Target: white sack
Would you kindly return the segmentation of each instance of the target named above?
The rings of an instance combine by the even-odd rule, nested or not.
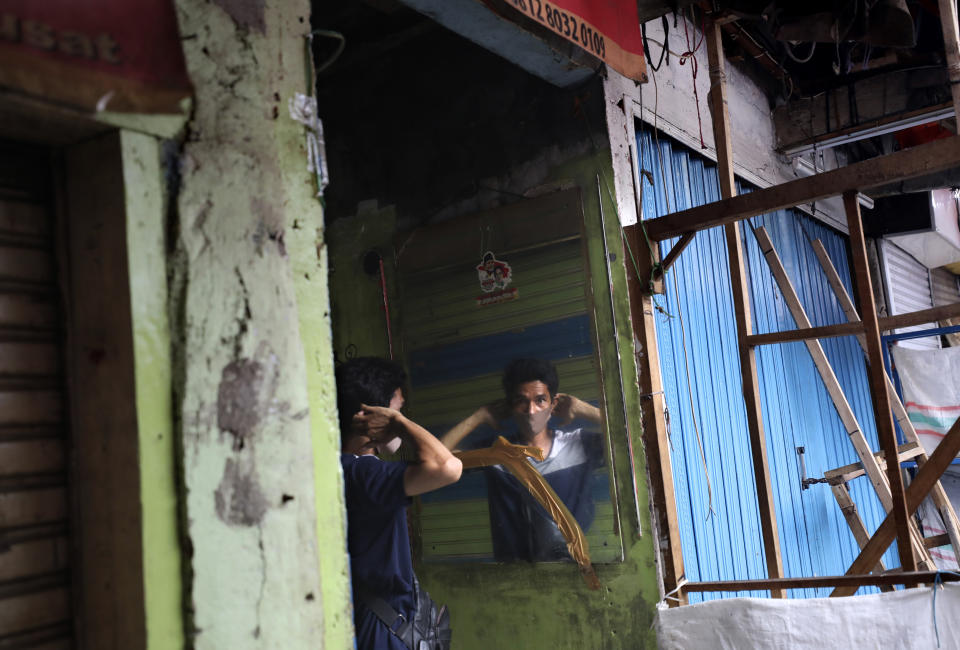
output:
[[[933,613],[933,591],[937,588],[936,615],[941,649],[960,649],[960,584],[950,583],[935,588],[926,587],[875,594],[837,598],[794,599],[738,598],[711,601],[668,609],[663,603],[658,607],[655,622],[659,648],[673,650],[776,648],[787,650],[809,650],[876,648],[887,650],[914,648],[928,650],[937,647]]]
[[[891,350],[900,380],[905,408],[927,454],[931,454],[960,414],[960,347],[931,350],[917,350],[896,346]],[[941,516],[928,497],[921,505],[918,511],[925,536],[933,536],[946,532]],[[952,465],[940,480],[955,510],[960,511],[960,466]],[[931,554],[938,568],[942,570],[956,570],[958,566],[956,554],[950,545],[931,549]]]

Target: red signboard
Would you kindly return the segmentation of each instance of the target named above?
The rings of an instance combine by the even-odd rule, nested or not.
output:
[[[0,84],[33,95],[90,110],[129,111],[149,113],[177,111],[181,100],[190,95],[191,89],[185,66],[172,0],[0,0]]]
[[[601,2],[594,0],[506,0],[506,4],[512,7],[595,56],[623,75],[635,80],[645,82],[647,78],[636,0],[609,0]]]

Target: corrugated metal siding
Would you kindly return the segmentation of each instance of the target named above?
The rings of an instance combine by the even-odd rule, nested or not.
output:
[[[658,298],[664,310],[656,321],[661,367],[670,421],[672,465],[687,580],[763,578],[766,574],[741,381],[726,248],[722,227],[700,232],[665,277],[666,295]],[[818,477],[825,471],[858,460],[803,342],[759,347],[757,354],[763,413],[784,569],[786,576],[834,575],[844,573],[859,551],[828,486],[823,483],[802,491],[797,447],[804,446],[807,476]],[[754,219],[754,226],[766,226],[814,326],[844,322],[843,314],[806,238],[822,240],[851,293],[845,237],[800,213],[781,211]],[[720,199],[716,167],[662,136],[658,147],[650,132],[638,132],[641,169],[651,172],[654,184],[644,181],[643,212],[646,219]],[[741,223],[756,333],[796,328],[748,224]],[[824,349],[872,447],[878,449],[863,355],[853,336],[823,340]],[[883,511],[868,482],[858,479],[849,486],[868,529],[873,532],[883,518]],[[712,488],[712,511],[690,405],[691,392]],[[679,313],[682,307],[690,381],[687,377]],[[792,590],[791,597],[825,595],[827,590]],[[691,594],[692,601],[748,594]],[[892,553],[887,554],[887,566],[897,565]],[[664,255],[674,241],[662,244]]]
[[[943,268],[939,268],[931,270],[931,281],[933,292],[933,300],[934,306],[938,306],[954,304],[960,302],[960,289],[957,276]]]
[[[64,409],[61,330],[49,166],[44,152],[0,143],[0,648],[71,648],[72,632],[69,572],[67,461]]]
[[[519,299],[505,303],[478,307],[474,299],[481,294],[476,268],[479,259],[466,260],[462,264],[400,275],[402,338],[410,372],[411,394],[408,404],[411,417],[436,434],[445,431],[485,403],[502,397],[501,372],[510,360],[519,357],[549,358],[557,365],[561,390],[596,404],[600,398],[600,384],[594,352],[594,335],[585,292],[586,279],[581,241],[571,240],[508,255],[505,261],[510,263]],[[425,561],[493,561],[485,483],[480,472],[466,474],[458,484],[422,496],[419,521]],[[619,558],[621,553],[610,496],[608,473],[604,470],[595,476],[596,519],[587,534],[593,561],[603,562]]]
[[[880,240],[882,255],[885,285],[890,315],[903,314],[928,309],[934,306],[929,269],[900,247],[888,240]],[[925,337],[921,338],[898,341],[897,345],[917,349],[937,349],[941,347],[939,337]],[[928,323],[895,330],[898,334],[939,327],[937,323]]]

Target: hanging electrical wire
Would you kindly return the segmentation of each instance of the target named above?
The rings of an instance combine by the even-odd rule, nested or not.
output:
[[[811,42],[809,52],[806,56],[801,58],[796,55],[790,42],[784,42],[784,48],[787,55],[790,59],[797,63],[802,64],[809,62],[813,57],[816,50],[816,42]]]
[[[314,72],[315,75],[318,75],[327,69],[337,60],[344,50],[346,42],[345,36],[341,33],[333,30],[318,29],[310,32],[309,39],[312,47],[313,36],[320,36],[334,39],[339,41],[337,48],[322,64],[318,66]]]
[[[715,514],[712,496],[712,484],[707,463],[692,393],[690,366],[686,343],[685,326],[683,316],[676,270],[670,274],[673,278],[679,321],[686,379],[687,391],[694,431],[700,454],[708,491],[708,509],[705,521]],[[653,132],[666,204],[668,214],[672,211],[669,196],[663,156],[659,141],[657,125],[658,109],[658,88],[655,74],[652,74],[655,90],[654,125]],[[672,318],[665,310],[660,310]]]

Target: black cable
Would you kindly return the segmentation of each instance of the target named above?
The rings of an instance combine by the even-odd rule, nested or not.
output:
[[[663,63],[665,56],[668,67],[669,65],[669,52],[668,45],[669,23],[665,14],[661,17],[664,34],[664,41],[662,47],[661,54],[657,65],[654,65],[650,54],[649,43],[646,30],[646,23],[641,24],[642,43],[647,62],[651,69],[655,72],[659,70]]]

